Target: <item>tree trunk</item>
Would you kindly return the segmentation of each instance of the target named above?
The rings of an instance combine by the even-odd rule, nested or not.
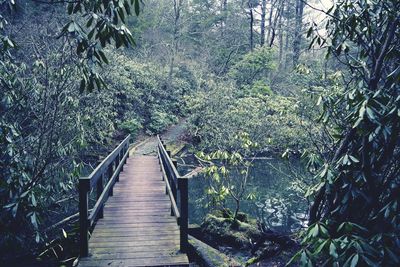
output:
[[[250,5],[250,50],[253,51],[254,43],[254,38],[253,40],[254,36],[253,38],[254,35],[253,30],[254,18],[253,13],[253,9]]]
[[[305,0],[297,0],[296,3],[296,15],[295,30],[293,46],[293,66],[299,65],[298,64],[299,59],[300,55],[300,48],[302,36],[301,34],[302,28],[303,19],[304,3]]]
[[[174,68],[175,60],[178,50],[179,44],[179,31],[180,31],[179,27],[181,12],[182,4],[183,0],[174,0],[174,25],[173,34],[172,53],[170,63],[169,73],[168,80],[168,86],[171,86],[172,82],[173,68]]]
[[[272,23],[273,10],[276,2],[277,0],[273,3],[272,0],[271,1],[271,5],[269,13],[268,22],[268,26],[267,39],[267,43],[270,43]]]
[[[265,30],[266,8],[266,0],[262,0],[261,11],[261,29],[260,44],[262,47],[265,43]]]
[[[286,27],[285,49],[284,49],[286,54],[285,56],[285,60],[284,69],[286,70],[289,64],[290,60],[289,46],[291,34],[290,28],[291,20],[291,6],[290,2],[287,6],[286,13]]]
[[[222,18],[221,21],[221,36],[223,37],[225,33],[225,29],[227,20],[227,0],[222,0],[221,5]]]
[[[283,64],[282,60],[283,58],[283,48],[284,44],[283,43],[283,31],[282,22],[283,12],[285,8],[285,2],[282,2],[282,8],[281,6],[282,12],[280,13],[282,13],[279,17],[278,23],[279,39],[279,69],[282,69]]]
[[[238,213],[240,209],[240,201],[239,199],[235,199],[236,205],[235,211],[234,214],[234,221],[236,221]]]
[[[275,40],[276,34],[277,24],[282,12],[282,7],[284,2],[283,0],[279,0],[279,2],[275,2],[275,4],[279,5],[276,8],[275,16],[274,17],[273,24],[271,25],[270,26],[272,33],[271,32],[271,37],[269,41],[269,46],[272,47]]]

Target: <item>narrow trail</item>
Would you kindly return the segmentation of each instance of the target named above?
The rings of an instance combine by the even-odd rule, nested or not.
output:
[[[156,155],[157,137],[158,136],[149,136],[151,137],[147,137],[142,141],[139,144],[132,153],[131,155],[135,156],[142,155]],[[181,120],[178,124],[170,126],[168,130],[161,134],[161,135],[166,142],[167,143],[173,142],[179,139],[181,135],[183,135],[185,131],[185,125],[186,121],[185,120]]]

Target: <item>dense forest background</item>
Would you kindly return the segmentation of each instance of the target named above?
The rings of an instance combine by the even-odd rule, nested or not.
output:
[[[334,2],[309,0],[244,0],[96,1],[26,1],[0,0],[0,207],[0,259],[19,259],[32,255],[71,264],[78,254],[73,248],[76,241],[77,183],[79,177],[89,173],[114,145],[128,133],[134,135],[154,135],[162,132],[185,117],[186,137],[201,157],[216,160],[224,159],[224,155],[283,154],[284,158],[301,157],[312,179],[302,179],[299,186],[310,203],[308,228],[303,230],[296,259],[301,265],[374,266],[396,266],[399,262],[399,170],[400,92],[399,37],[400,3],[396,1],[339,0]],[[224,161],[225,166],[235,163]]]

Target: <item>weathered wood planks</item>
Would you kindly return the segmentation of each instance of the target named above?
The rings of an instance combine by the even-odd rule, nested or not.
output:
[[[94,266],[98,267],[105,266],[189,266],[187,255],[179,251],[180,238],[178,225],[175,217],[171,216],[171,203],[169,198],[166,194],[165,182],[161,180],[162,176],[157,158],[153,156],[138,156],[128,160],[124,168],[124,172],[120,174],[119,182],[113,188],[114,195],[107,201],[104,207],[104,217],[98,221],[89,241],[89,256],[80,260],[79,266],[84,267]]]

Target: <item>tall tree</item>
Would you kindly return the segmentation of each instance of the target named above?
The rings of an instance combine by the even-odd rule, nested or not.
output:
[[[279,41],[279,53],[278,57],[279,65],[279,69],[281,69],[283,65],[283,55],[284,51],[283,32],[284,32],[283,25],[283,16],[285,8],[285,7],[289,5],[285,5],[285,2],[282,2],[281,10],[282,8],[281,14],[279,17],[278,23]]]
[[[261,5],[261,26],[260,44],[262,47],[265,43],[265,36],[266,18],[266,8],[267,2],[266,0],[262,0]]]
[[[173,71],[176,58],[178,51],[179,46],[180,30],[180,24],[181,14],[183,3],[184,0],[173,0],[173,10],[174,14],[173,35],[171,57],[170,61],[169,78],[168,82],[169,86],[171,86]]]
[[[293,66],[299,65],[298,64],[298,63],[300,55],[300,51],[302,36],[303,19],[304,7],[306,0],[296,0],[296,6],[295,27],[294,31],[293,52]]]
[[[292,36],[292,31],[291,27],[292,21],[292,15],[293,9],[291,4],[288,4],[286,10],[286,15],[285,13],[286,18],[285,31],[285,46],[284,50],[286,54],[285,57],[285,64],[284,66],[286,70],[289,64],[292,60],[290,57],[290,47],[289,49],[290,44],[290,40]]]
[[[272,26],[273,14],[274,8],[276,4],[276,2],[279,0],[271,0],[270,8],[269,12],[268,21],[268,27],[267,36],[266,40],[268,44],[270,43],[270,39],[272,27],[270,26]]]
[[[228,15],[228,9],[227,11],[228,5],[227,0],[221,0],[221,11],[222,15],[221,22],[221,36],[225,35],[224,34],[226,24]]]
[[[284,0],[276,0],[274,3],[275,10],[275,14],[270,13],[270,15],[274,18],[270,17],[269,22],[270,20],[269,28],[270,30],[269,45],[271,48],[274,44],[276,36],[277,30],[279,24],[278,23],[282,14],[284,4]]]
[[[254,13],[254,9],[259,6],[259,1],[257,0],[248,0],[248,3],[247,3],[249,11],[249,31],[250,29],[249,40],[250,50],[253,51],[254,45],[254,20],[255,22]]]

